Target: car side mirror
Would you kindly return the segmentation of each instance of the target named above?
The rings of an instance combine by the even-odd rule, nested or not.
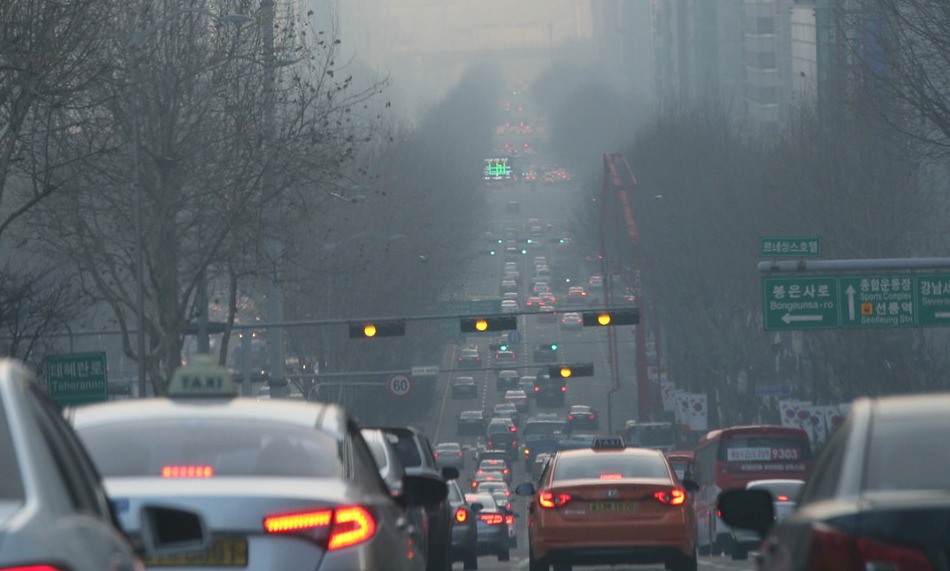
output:
[[[484,508],[483,504],[480,502],[473,502],[470,506],[473,512],[477,513],[481,512]]]
[[[196,512],[163,506],[146,505],[141,509],[142,542],[145,556],[152,558],[158,558],[170,556],[197,554],[209,548],[209,535],[202,517]]]
[[[700,487],[695,481],[690,479],[684,478],[681,483],[682,483],[687,492],[695,492],[699,491]]]
[[[517,486],[515,491],[517,495],[524,496],[531,496],[535,494],[536,490],[533,484],[529,482],[521,484]]]
[[[444,480],[454,480],[458,479],[460,475],[458,469],[454,467],[446,466],[441,468],[441,474]]]
[[[403,496],[406,506],[428,506],[437,505],[447,497],[448,490],[445,481],[434,475],[429,475],[421,474],[419,475],[408,475],[404,476],[403,490]]]
[[[760,489],[740,490],[727,490],[720,493],[717,499],[717,506],[723,521],[733,527],[755,531],[759,536],[764,538],[774,523],[774,510],[772,494],[768,491]]]

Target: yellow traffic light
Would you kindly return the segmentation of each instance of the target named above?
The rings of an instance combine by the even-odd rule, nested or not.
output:
[[[597,316],[597,321],[601,326],[605,326],[610,324],[611,320],[611,315],[608,313],[602,313]]]
[[[560,376],[563,378],[567,378],[571,377],[572,373],[572,369],[569,367],[562,367],[558,370],[560,371]]]
[[[488,328],[488,322],[484,319],[479,319],[475,321],[475,329],[480,332],[485,332]]]
[[[349,334],[350,338],[361,338],[366,339],[370,338],[394,336],[401,336],[405,334],[405,323],[401,320],[382,320],[373,322],[353,322],[349,323]]]

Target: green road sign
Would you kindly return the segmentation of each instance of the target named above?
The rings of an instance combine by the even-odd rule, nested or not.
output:
[[[915,287],[918,324],[922,326],[950,326],[950,274],[921,274],[916,276]]]
[[[909,327],[950,327],[950,273],[938,274],[904,274],[849,275],[821,277],[763,277],[764,324],[765,330],[791,330],[825,328],[886,328]]]
[[[816,236],[776,236],[774,237],[760,237],[760,255],[763,257],[821,257],[822,242],[820,237]]]
[[[831,277],[765,277],[763,281],[764,311],[763,309],[765,330],[788,330],[833,328],[838,327],[838,306],[839,302],[837,278]]]
[[[46,380],[48,393],[59,406],[68,406],[107,401],[108,395],[106,354],[102,352],[49,355],[45,361]]]
[[[474,299],[469,301],[468,312],[473,315],[484,315],[501,313],[501,298],[490,298],[488,299]]]
[[[840,328],[876,328],[911,327],[917,324],[914,299],[914,286],[915,276],[907,274],[893,274],[891,275],[856,276],[843,276],[838,278],[841,311],[840,318]]]

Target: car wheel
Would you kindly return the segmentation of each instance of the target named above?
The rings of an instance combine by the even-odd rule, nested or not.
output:
[[[506,562],[510,560],[510,553],[508,549],[507,548],[499,552],[497,557],[499,562]]]
[[[550,565],[546,559],[536,559],[534,556],[533,551],[529,546],[529,571],[550,571]]]
[[[748,548],[745,546],[737,543],[733,543],[731,552],[731,556],[733,560],[748,560]]]
[[[722,555],[724,548],[723,542],[718,538],[711,540],[710,547],[710,551],[711,555],[717,556]]]
[[[463,569],[467,571],[472,570],[478,570],[478,560],[476,555],[473,553],[471,554],[466,554],[463,560]]]
[[[448,549],[437,549],[430,553],[432,556],[427,562],[426,571],[450,571],[452,567],[452,560]]]
[[[668,564],[668,568],[672,571],[697,571],[698,567],[696,552],[695,551],[691,557],[680,555],[673,560]]]

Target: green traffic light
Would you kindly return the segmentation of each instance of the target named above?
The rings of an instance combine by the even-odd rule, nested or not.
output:
[[[507,351],[508,350],[508,346],[504,344],[502,344],[499,348],[499,350],[503,351]]]
[[[552,343],[550,347],[551,347],[551,350],[557,350],[558,346],[556,343]]]
[[[492,256],[496,255],[496,251],[494,250],[490,250],[490,252],[489,252],[491,256]]]
[[[523,254],[527,254],[527,249],[522,249],[521,252]]]
[[[530,238],[525,241],[529,244],[532,244],[533,242],[534,241]]]
[[[501,239],[497,239],[497,243],[500,244],[504,243],[503,242],[503,240]]]

